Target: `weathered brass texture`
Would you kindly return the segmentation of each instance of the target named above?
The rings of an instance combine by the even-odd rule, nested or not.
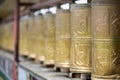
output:
[[[91,59],[92,59],[91,52],[91,42],[92,44],[91,38],[91,34],[92,36],[91,31],[91,9],[89,4],[72,4],[71,7],[71,61],[70,59],[71,63],[70,70],[72,73],[91,73],[92,62]]]
[[[44,15],[44,19],[45,23],[44,22],[45,26],[45,46],[44,55],[45,59],[44,64],[47,65],[53,65],[54,63],[55,47],[55,15],[51,13],[47,13]]]
[[[35,23],[35,17],[33,16],[31,16],[29,20],[28,29],[28,35],[29,33],[28,38],[28,48],[29,58],[34,58],[35,60],[36,57],[35,50],[36,44],[36,42],[35,37],[36,39],[35,34],[35,26],[36,28]]]
[[[44,30],[43,16],[41,15],[40,15],[36,17],[36,46],[37,60],[40,61],[44,61],[44,32],[45,28]]]
[[[93,30],[94,36],[93,34],[94,40],[94,44],[93,48],[94,52],[93,57],[93,71],[92,79],[95,80],[100,80],[98,79],[105,80],[116,80],[120,79],[120,0],[93,0],[92,3],[92,24]]]
[[[57,10],[56,19],[56,46],[55,61],[55,66],[61,68],[69,68],[70,66],[70,42],[71,44],[70,39],[70,10],[65,10],[59,9]]]

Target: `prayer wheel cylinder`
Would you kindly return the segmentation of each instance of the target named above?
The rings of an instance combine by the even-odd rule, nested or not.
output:
[[[25,26],[24,31],[24,42],[23,40],[24,44],[23,54],[24,53],[23,55],[28,56],[28,39],[27,41],[28,37],[27,39],[28,33],[28,19],[25,19],[25,21],[24,28]]]
[[[44,22],[45,26],[45,43],[44,56],[45,58],[44,65],[53,65],[54,63],[55,47],[55,15],[49,12],[44,15],[44,20],[45,24]]]
[[[11,28],[10,29],[11,33],[10,31],[11,36],[10,40],[11,44],[11,50],[14,51],[14,33],[13,26],[13,22],[12,21],[10,26]]]
[[[36,17],[36,46],[37,60],[40,61],[44,61],[44,29],[45,31],[44,26],[44,22],[43,17],[44,16],[40,15]]]
[[[26,19],[22,19],[20,22],[20,39],[19,37],[20,41],[20,54],[24,56],[27,56],[28,55],[27,48],[27,34],[28,20]]]
[[[70,39],[70,10],[65,10],[59,9],[57,10],[56,19],[56,46],[55,61],[55,66],[59,68],[69,68],[70,66],[70,42],[71,44]]]
[[[5,25],[3,25],[3,35],[4,33],[3,38],[3,49],[5,49],[6,39],[5,27]]]
[[[7,49],[8,43],[8,27],[10,27],[6,24],[4,24],[4,49],[8,50]]]
[[[93,54],[93,69],[92,80],[119,80],[120,78],[120,0],[92,0],[92,18],[93,36]]]
[[[29,22],[28,26],[29,24],[28,29],[28,46],[29,58],[34,59],[36,58],[35,49],[36,44],[35,35],[35,28],[36,28],[35,24],[35,20],[34,16],[31,16],[29,20]]]
[[[20,55],[24,54],[23,53],[23,44],[24,46],[23,42],[23,38],[22,40],[23,36],[23,32],[24,28],[23,30],[24,26],[23,28],[24,22],[23,20],[20,20],[20,32],[19,36],[20,34],[19,39],[20,39],[19,42],[20,47],[19,48]]]
[[[13,22],[9,22],[9,24],[7,24],[8,28],[7,26],[8,30],[8,39],[7,43],[9,44],[7,44],[8,48],[6,48],[10,51],[14,51],[14,39],[13,34],[14,36],[13,31]],[[4,34],[4,32],[2,33]],[[5,35],[3,35],[3,36],[4,36]],[[3,39],[4,39],[4,38],[3,37]],[[8,47],[8,45],[9,45],[9,46]]]
[[[8,25],[7,29],[7,33],[8,37],[6,38],[9,40],[7,40],[7,50],[11,50],[9,48],[10,46],[8,46],[9,45],[10,45],[10,35],[11,35],[10,32],[10,22],[6,25]]]
[[[2,27],[4,27],[3,23],[1,27],[2,31],[2,48],[4,48],[4,28]]]
[[[91,34],[92,36],[91,31],[91,9],[89,4],[72,4],[71,7],[71,65],[70,69],[71,73],[89,73],[87,74],[91,73],[92,64],[91,61],[92,58],[91,53],[91,42],[92,44],[91,38]]]
[[[3,47],[4,41],[4,37],[3,33],[4,35],[3,31],[4,32],[3,28],[3,24],[2,23],[1,28],[2,39],[1,42],[2,40],[1,45],[2,49]]]
[[[2,48],[2,35],[3,37],[2,32],[2,24],[0,24],[0,48]]]
[[[5,48],[5,35],[3,35],[3,43],[3,48]],[[4,25],[2,26],[3,28],[2,27],[3,30],[3,34],[5,33]]]

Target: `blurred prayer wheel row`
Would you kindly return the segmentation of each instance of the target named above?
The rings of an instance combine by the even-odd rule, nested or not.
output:
[[[31,16],[27,19],[21,19],[20,22],[20,51],[21,55],[26,55],[30,58],[33,58],[44,62],[44,65],[55,65],[56,67],[63,68],[69,68],[71,73],[92,73],[92,80],[119,80],[120,78],[120,0],[92,0],[92,4],[71,4],[71,9],[68,10],[58,9],[56,14],[53,14],[49,12],[45,13],[47,14],[41,15],[41,14],[35,17],[36,16]],[[13,23],[11,22],[9,23],[0,25],[0,47],[10,50],[14,50],[13,43]]]

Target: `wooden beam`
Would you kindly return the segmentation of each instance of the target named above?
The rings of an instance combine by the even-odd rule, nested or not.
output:
[[[22,6],[30,6],[34,5],[34,3],[30,3],[26,2],[22,3],[24,2],[20,2],[19,5]]]

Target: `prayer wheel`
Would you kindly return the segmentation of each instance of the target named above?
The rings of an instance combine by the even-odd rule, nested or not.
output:
[[[10,25],[10,36],[11,34],[10,40],[10,45],[11,43],[10,47],[10,50],[14,51],[14,31],[13,26],[13,22],[11,22]]]
[[[3,35],[4,33],[3,38],[3,49],[5,49],[6,39],[5,40],[6,35],[5,30],[5,26],[4,23],[2,27],[3,31]]]
[[[45,31],[44,26],[43,15],[40,15],[36,17],[36,46],[37,60],[40,61],[44,61],[44,41],[45,43],[44,38],[44,29]]]
[[[6,49],[9,50],[10,50],[9,47],[11,47],[7,45],[10,45],[10,34],[11,36],[10,31],[10,21],[7,25],[7,31],[6,29],[7,33],[7,42]]]
[[[55,15],[49,12],[44,15],[44,20],[45,24],[44,22],[45,26],[45,43],[44,56],[45,58],[44,65],[48,66],[46,65],[53,65],[54,63],[55,47]]]
[[[0,26],[0,48],[2,48],[2,35],[3,37],[2,32],[2,23]]]
[[[91,73],[92,64],[91,61],[92,58],[91,53],[91,44],[92,46],[91,35],[92,35],[91,32],[91,11],[90,4],[72,4],[71,7],[71,59],[70,57],[71,64],[70,69],[71,73],[87,73],[85,74],[89,73],[87,74]]]
[[[1,24],[0,27],[0,45],[1,43],[0,47],[3,48],[3,24]]]
[[[20,32],[19,36],[20,34],[19,39],[20,39],[19,42],[20,48],[19,46],[19,51],[20,55],[23,55],[23,44],[24,46],[23,42],[23,38],[22,40],[23,36],[23,30],[25,29],[23,29],[25,26],[23,28],[24,22],[21,18],[20,23],[20,31],[18,32]]]
[[[21,19],[20,24],[20,39],[19,37],[20,41],[20,54],[24,56],[27,56],[28,55],[27,46],[27,34],[28,20],[26,19]]]
[[[70,10],[68,10],[58,9],[56,15],[56,46],[55,61],[55,66],[59,68],[69,68],[70,66],[70,42],[71,44],[70,39]]]
[[[5,48],[3,47],[4,45],[3,46],[4,42],[4,37],[3,33],[4,35],[3,31],[4,33],[3,27],[3,23],[1,26],[1,36],[2,34],[1,39],[2,37],[1,42],[2,40],[1,44],[1,48]]]
[[[8,43],[8,27],[10,27],[6,24],[4,24],[4,49],[8,50],[7,49]]]
[[[4,44],[5,46],[5,42],[4,38],[5,40],[5,35],[3,35],[2,40],[2,48],[6,48],[5,47]],[[4,23],[2,26],[2,31],[3,29],[2,33],[4,34],[5,30],[4,29]]]
[[[29,58],[31,59],[35,59],[36,57],[35,49],[36,45],[36,42],[35,37],[36,39],[35,34],[35,27],[36,29],[35,22],[35,17],[34,16],[30,16],[29,20],[28,29],[28,48]]]
[[[93,69],[92,80],[119,80],[120,78],[120,0],[92,0],[92,19],[93,37],[93,55]]]

